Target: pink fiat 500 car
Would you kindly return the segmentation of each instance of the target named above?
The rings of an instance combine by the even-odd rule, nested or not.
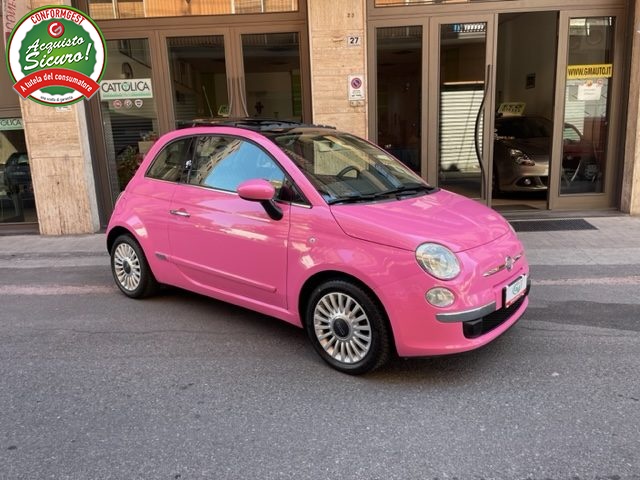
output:
[[[155,143],[117,202],[108,227],[107,241],[115,283],[124,294],[135,299],[151,295],[160,284],[168,284],[242,306],[286,321],[305,329],[316,351],[332,367],[350,374],[366,373],[380,366],[394,353],[402,357],[450,354],[479,348],[502,334],[522,316],[528,304],[529,270],[523,248],[512,228],[498,213],[474,201],[431,186],[377,146],[352,135],[329,128],[288,123],[245,120],[191,127],[168,133]]]

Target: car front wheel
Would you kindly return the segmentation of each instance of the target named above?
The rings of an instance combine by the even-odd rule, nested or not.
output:
[[[139,244],[129,235],[122,235],[117,237],[111,249],[111,267],[114,279],[119,289],[127,296],[131,298],[143,298],[152,295],[157,289],[158,285],[149,267],[145,256]]]
[[[355,375],[369,372],[383,365],[388,359],[390,351],[390,336],[385,314],[372,295],[354,283],[341,280],[333,280],[322,284],[313,291],[307,304],[305,320],[306,331],[314,347],[321,357],[332,367],[342,372]]]

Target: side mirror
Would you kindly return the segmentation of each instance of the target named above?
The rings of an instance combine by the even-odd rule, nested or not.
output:
[[[279,220],[283,218],[283,213],[280,207],[274,202],[275,192],[275,188],[267,181],[263,179],[252,179],[243,182],[238,186],[237,191],[238,194],[243,200],[260,202],[267,213],[272,219]]]

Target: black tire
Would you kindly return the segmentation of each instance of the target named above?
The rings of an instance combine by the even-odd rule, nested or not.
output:
[[[391,336],[385,312],[372,295],[354,283],[342,280],[330,280],[315,288],[310,296],[305,309],[305,328],[311,343],[322,359],[335,369],[344,373],[355,375],[371,372],[386,363],[390,355]],[[334,306],[334,311],[328,311]]]
[[[111,269],[116,284],[122,293],[131,298],[139,299],[153,295],[158,289],[158,284],[149,266],[143,251],[137,241],[128,234],[123,234],[116,238],[111,249]]]

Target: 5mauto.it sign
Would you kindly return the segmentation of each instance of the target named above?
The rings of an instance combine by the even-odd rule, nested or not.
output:
[[[151,79],[146,78],[142,79],[105,80],[100,83],[100,97],[101,101],[106,101],[132,99],[138,99],[153,98]]]

